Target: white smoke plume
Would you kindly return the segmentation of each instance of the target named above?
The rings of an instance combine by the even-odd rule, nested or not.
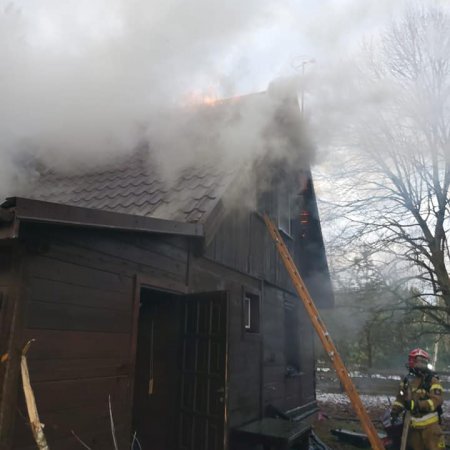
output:
[[[265,89],[274,77],[292,74],[301,75],[303,54],[334,59],[364,27],[369,29],[388,15],[396,7],[386,1],[370,1],[368,8],[362,8],[358,0],[310,2],[288,2],[282,5],[273,0],[222,1],[210,0],[181,1],[103,0],[39,0],[32,2],[15,0],[0,2],[0,195],[11,195],[18,185],[30,178],[35,159],[56,168],[66,168],[80,161],[94,163],[131,150],[143,140],[154,139],[166,109],[191,102],[211,92],[214,97],[227,97]],[[245,130],[240,130],[237,140],[243,144],[249,141]]]

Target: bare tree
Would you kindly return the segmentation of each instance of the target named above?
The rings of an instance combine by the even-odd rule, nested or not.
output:
[[[357,116],[347,128],[346,143],[334,151],[341,154],[341,172],[333,177],[333,191],[339,193],[339,199],[329,203],[339,218],[340,233],[336,242],[350,263],[352,259],[351,249],[363,245],[384,265],[387,273],[408,286],[413,295],[409,307],[423,313],[423,321],[436,325],[436,333],[450,334],[450,281],[449,272],[450,256],[447,236],[450,219],[449,187],[450,183],[450,17],[444,10],[433,7],[421,8],[415,7],[409,9],[402,18],[392,24],[379,39],[365,46],[365,62],[359,66],[358,85],[355,89],[355,96],[363,100]]]

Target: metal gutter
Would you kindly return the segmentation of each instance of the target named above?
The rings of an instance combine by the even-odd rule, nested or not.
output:
[[[1,208],[0,223],[3,217],[12,217],[9,213],[14,212],[14,222],[31,222],[93,228],[128,231],[177,235],[192,237],[204,237],[203,224],[194,224],[126,214],[54,203],[19,197],[7,198]]]

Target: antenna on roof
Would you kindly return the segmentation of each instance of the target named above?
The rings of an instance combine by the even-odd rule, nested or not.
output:
[[[301,98],[301,114],[303,119],[304,111],[304,95],[305,93],[304,84],[305,67],[309,64],[313,64],[317,61],[313,58],[309,58],[305,55],[300,55],[292,60],[291,67],[296,71],[301,73],[302,79],[300,96]]]

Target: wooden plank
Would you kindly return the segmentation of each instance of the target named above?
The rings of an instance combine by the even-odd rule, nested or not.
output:
[[[250,239],[249,241],[250,233],[250,212],[246,209],[237,212],[236,215],[235,225],[236,227],[236,238],[233,244],[236,250],[236,268],[243,272],[249,272],[249,261]]]
[[[215,289],[231,291],[241,292],[243,285],[256,291],[259,291],[261,281],[254,277],[236,271],[215,261],[203,257],[192,259],[190,270],[190,289],[196,289],[200,291],[211,290],[203,287],[204,283],[216,286]]]
[[[129,379],[125,376],[117,377],[67,380],[61,381],[35,382],[32,381],[39,412],[44,419],[44,413],[61,411],[73,408],[83,408],[89,406],[101,405],[106,408],[108,404],[108,396],[111,395],[112,402],[117,410],[124,408],[128,408],[128,389]]]
[[[265,246],[266,242],[265,235],[266,232],[265,225],[261,218],[255,213],[251,215],[250,235],[249,238],[250,243],[249,258],[249,272],[254,275],[261,277],[264,275],[264,264],[266,247]]]
[[[4,272],[8,273],[11,271],[13,254],[12,246],[6,246],[2,245],[1,247],[0,245],[0,273]]]
[[[100,357],[107,358],[116,358],[123,359],[128,357],[129,347],[129,334],[112,333],[98,332],[86,332],[67,330],[52,330],[26,329],[24,335],[24,340],[36,339],[28,354],[28,358],[31,364],[33,360],[46,359],[80,359],[84,358],[89,359]]]
[[[82,249],[75,247],[53,247],[51,255],[56,260],[60,260],[79,265],[95,270],[99,270],[114,273],[118,273],[125,277],[131,278],[138,272],[146,274],[156,274],[179,281],[186,279],[187,264],[171,260],[155,254],[150,255],[147,251],[146,255],[137,254],[132,258],[121,258],[107,255],[94,251]]]
[[[56,259],[46,256],[34,255],[27,260],[27,265],[30,276],[52,280],[65,282],[81,286],[93,288],[99,288],[99,286],[104,286],[111,290],[114,290],[125,293],[131,292],[132,282],[131,278],[127,277],[123,277],[121,273],[115,273],[86,267],[81,259],[76,263]]]
[[[87,306],[94,306],[100,308],[128,311],[131,307],[130,300],[130,295],[110,289],[106,286],[95,288],[70,284],[63,281],[51,280],[40,278],[30,277],[29,282],[29,292],[33,301],[52,302],[60,304]]]
[[[131,369],[127,359],[108,358],[99,358],[90,359],[43,359],[30,361],[29,366],[31,379],[35,382],[46,381],[52,381],[88,378],[123,376],[130,376]]]
[[[121,234],[117,239],[125,244],[162,255],[172,259],[175,261],[185,262],[187,257],[188,243],[188,238],[172,238],[168,237],[164,238],[160,236],[139,235]]]
[[[90,260],[92,264],[98,262],[105,264],[112,261],[120,265],[124,263],[137,263],[141,265],[146,265],[170,272],[177,273],[185,271],[187,260],[187,241],[183,249],[170,245],[168,241],[154,236],[137,235],[122,233],[112,233],[83,230],[42,228],[38,227],[30,233],[29,239],[34,243],[43,242],[39,247],[48,250],[50,255],[59,258],[66,253],[71,255]]]
[[[77,256],[92,262],[98,261],[104,263],[111,261],[116,263],[138,264],[142,266],[156,267],[160,270],[179,275],[185,275],[187,259],[187,255],[181,260],[171,258],[164,254],[151,250],[147,250],[124,243],[115,241],[105,241],[99,240],[95,242],[91,242],[92,246],[90,247],[86,245],[83,247],[60,243],[53,245],[51,249],[51,254],[60,257],[68,254]]]
[[[128,230],[155,233],[199,236],[203,236],[203,226],[199,224],[186,223],[143,216],[125,214],[96,209],[86,208],[16,197],[15,200],[15,207],[16,218],[25,222],[37,222],[53,224],[66,224],[70,226],[93,227],[122,230]]]
[[[132,317],[131,306],[129,311],[122,311],[103,308],[89,307],[45,302],[31,301],[29,307],[29,312],[28,327],[33,328],[60,330],[94,331],[120,333],[127,333],[131,332],[131,322]]]

